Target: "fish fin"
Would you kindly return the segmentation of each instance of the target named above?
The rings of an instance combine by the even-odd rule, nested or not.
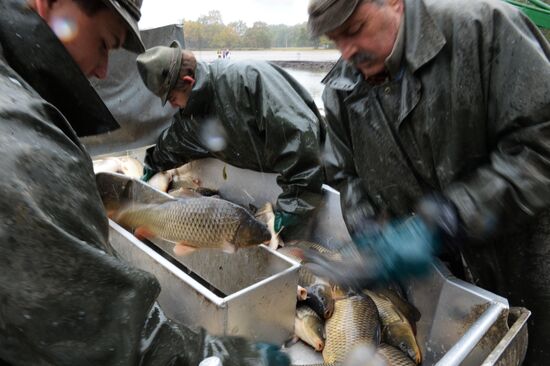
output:
[[[290,339],[285,342],[283,346],[285,347],[283,348],[289,348],[298,343],[299,339],[300,338],[296,335],[293,335]]]
[[[263,215],[267,213],[273,213],[273,208],[271,203],[270,202],[266,202],[263,206],[258,209],[257,210],[255,216],[257,217]]]
[[[178,243],[174,246],[173,251],[176,256],[185,256],[190,254],[197,250],[197,248],[187,245],[183,242],[179,242],[181,243]]]
[[[145,227],[144,226],[140,226],[134,229],[134,236],[141,240],[145,239],[149,239],[155,236],[152,232]]]
[[[237,249],[235,245],[230,243],[226,241],[224,241],[222,245],[222,251],[226,253],[232,254],[236,252]]]

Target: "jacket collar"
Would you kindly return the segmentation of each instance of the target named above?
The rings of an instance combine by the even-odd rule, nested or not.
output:
[[[195,85],[194,85],[186,107],[180,111],[185,114],[199,113],[202,111],[204,114],[208,110],[212,100],[212,86],[210,80],[210,66],[204,62],[198,61],[195,71]]]
[[[440,31],[429,13],[423,0],[404,0],[405,9],[404,13],[405,19],[405,39],[404,62],[413,74],[415,72],[432,59],[441,51],[446,42],[444,35]],[[351,91],[364,79],[361,73],[351,64],[341,58],[329,72],[322,81],[328,87],[339,90],[346,91]]]
[[[119,128],[118,124],[90,83],[80,70],[78,66],[49,27],[35,11],[29,8],[25,0],[1,0],[0,5],[0,41],[3,51],[3,56],[11,68],[21,76],[40,96],[60,110],[79,137],[103,133]]]

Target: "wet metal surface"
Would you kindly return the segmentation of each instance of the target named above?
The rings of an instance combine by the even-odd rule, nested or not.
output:
[[[299,264],[284,257],[264,246],[242,249],[233,254],[228,254],[212,250],[202,250],[185,257],[176,257],[172,255],[173,244],[161,241],[143,242],[114,222],[110,220],[110,239],[113,246],[122,259],[137,267],[154,274],[159,281],[162,289],[159,301],[167,316],[190,326],[199,326],[216,335],[240,335],[254,340],[281,344],[292,335],[296,302],[296,289]],[[130,199],[136,202],[149,202],[166,198],[165,194],[139,181],[132,181],[118,174],[100,173],[97,177],[98,187],[107,207],[116,207],[118,202]]]

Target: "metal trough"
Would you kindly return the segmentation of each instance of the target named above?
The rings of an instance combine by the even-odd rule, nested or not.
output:
[[[422,315],[417,325],[417,336],[424,357],[423,366],[484,365],[520,365],[525,355],[527,344],[527,320],[531,312],[523,308],[510,308],[506,299],[453,277],[443,265],[436,264],[429,276],[405,284],[409,301],[419,309]],[[111,223],[112,243],[126,260],[157,275],[163,287],[160,302],[170,316],[185,323],[200,325],[213,333],[238,334],[281,344],[292,331],[295,306],[296,263],[284,258],[264,247],[257,249],[267,253],[261,268],[276,268],[268,279],[264,279],[224,298],[218,297],[175,265],[170,257],[166,258],[168,248],[153,250],[116,225]],[[252,205],[259,206],[267,201],[274,202],[281,190],[276,184],[276,175],[254,172],[233,167],[213,159],[206,159],[187,164],[188,172],[200,179],[203,186],[218,189],[223,197],[244,206]],[[324,199],[307,226],[310,230],[305,238],[329,247],[350,239],[342,219],[338,192],[324,185]],[[294,364],[299,365],[322,362],[322,356],[303,344],[299,343],[288,350]],[[183,264],[197,270],[204,266],[206,274],[214,272],[208,267],[213,261],[228,265],[229,260],[219,253],[212,257],[205,253],[203,258],[191,258]],[[226,273],[236,277],[228,281],[229,277],[208,279],[219,289],[225,289],[223,282],[238,283],[243,274],[231,270]],[[109,194],[109,184],[98,174],[98,185],[103,197]],[[259,257],[251,254],[251,258],[242,259],[243,263],[254,262]],[[147,252],[147,260],[143,260],[141,252]]]
[[[171,255],[173,245],[164,241],[142,242],[113,221],[110,221],[110,239],[112,245],[122,259],[155,275],[162,286],[159,302],[166,314],[170,317],[189,326],[199,326],[216,335],[239,335],[258,341],[282,343],[292,335],[296,300],[297,272],[299,264],[264,246],[242,249],[233,254],[227,254],[213,250],[197,251],[186,257],[175,257]],[[163,193],[158,191],[141,182],[132,180],[120,174],[101,173],[96,176],[99,191],[105,203],[107,209],[111,209],[126,201],[150,202],[168,197]]]

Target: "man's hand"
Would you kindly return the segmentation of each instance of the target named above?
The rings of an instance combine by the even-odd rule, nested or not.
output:
[[[146,166],[144,166],[143,173],[142,177],[140,179],[141,181],[148,182],[157,172]]]
[[[330,260],[318,253],[310,251],[304,253],[304,259],[308,268],[319,276],[324,277],[339,285],[352,288],[358,290],[386,282],[406,279],[412,276],[417,276],[427,273],[434,258],[434,253],[438,249],[439,243],[437,234],[428,227],[419,216],[414,216],[407,219],[391,222],[383,226],[380,231],[370,232],[367,236],[360,238],[355,251],[342,249],[342,253],[355,253],[345,255],[341,261]],[[347,245],[355,245],[351,243]]]
[[[293,214],[278,210],[276,210],[275,213],[275,218],[274,229],[276,233],[280,232],[282,229],[290,227],[298,224],[299,220],[298,215]]]
[[[279,348],[273,345],[264,343],[258,343],[255,345],[262,361],[261,366],[290,366],[290,360],[288,356],[284,353],[279,350]]]
[[[344,257],[343,261],[334,261],[313,252],[305,252],[305,262],[309,262],[308,267],[319,276],[325,277],[340,285],[360,289],[372,286],[373,284],[406,279],[412,276],[419,276],[428,272],[442,243],[451,244],[458,242],[461,231],[461,226],[457,211],[452,202],[439,195],[433,195],[424,197],[417,205],[417,214],[405,219],[391,221],[381,225],[375,220],[358,215],[352,224],[354,227],[353,240],[357,248],[354,255]]]

